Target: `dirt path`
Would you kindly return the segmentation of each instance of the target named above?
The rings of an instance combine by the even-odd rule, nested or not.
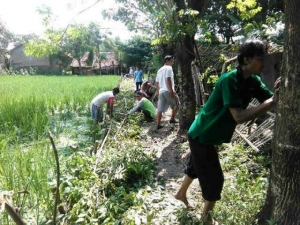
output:
[[[170,108],[162,117],[162,123],[165,127],[157,131],[155,122],[143,124],[143,134],[147,137],[143,143],[143,147],[145,150],[155,154],[156,159],[155,160],[155,176],[157,180],[164,184],[166,190],[170,196],[174,196],[178,190],[181,184],[184,174],[184,170],[185,166],[188,161],[189,157],[189,148],[186,134],[179,134],[179,124],[168,124],[171,114]],[[190,196],[197,195],[201,197],[198,181],[194,181],[191,186],[188,193],[188,197]],[[193,201],[189,197],[190,204],[194,206],[202,203],[197,201],[198,202]]]
[[[157,181],[163,185],[171,203],[177,205],[179,201],[174,198],[174,196],[177,192],[183,180],[185,164],[187,164],[189,157],[189,148],[186,134],[179,134],[179,124],[168,124],[171,116],[171,108],[167,112],[163,113],[162,120],[163,128],[157,131],[155,122],[141,124],[144,138],[142,144],[144,150],[155,155],[155,170],[154,175]],[[189,188],[187,195],[189,202],[192,206],[198,206],[202,207],[201,194],[199,184],[196,179]],[[123,85],[132,88],[133,92],[136,89],[132,79],[123,82]],[[183,203],[179,203],[184,209],[185,207]]]

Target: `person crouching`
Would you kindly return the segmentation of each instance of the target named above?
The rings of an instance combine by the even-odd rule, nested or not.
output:
[[[141,112],[145,115],[144,116],[145,121],[149,122],[153,122],[155,118],[156,112],[156,110],[152,102],[145,97],[144,96],[142,92],[138,91],[135,92],[135,97],[137,98],[138,102],[132,109],[125,114],[125,117],[127,117],[131,114],[137,111]]]

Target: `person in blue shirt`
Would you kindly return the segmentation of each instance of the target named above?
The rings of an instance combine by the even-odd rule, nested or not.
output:
[[[143,78],[143,71],[139,68],[135,71],[134,76],[134,77],[136,85],[136,91],[139,91],[141,87],[143,80],[144,76]]]

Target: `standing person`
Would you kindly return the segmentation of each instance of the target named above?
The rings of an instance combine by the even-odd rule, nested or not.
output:
[[[130,67],[129,70],[129,77],[132,78],[133,78],[133,72],[134,74],[132,67]]]
[[[138,69],[137,66],[134,72],[133,77],[134,79],[133,80],[135,84],[135,77],[136,77],[138,73]]]
[[[109,114],[111,118],[113,113],[113,108],[115,96],[119,93],[120,89],[117,87],[115,88],[114,88],[110,91],[103,92],[94,97],[90,104],[91,119],[92,118],[94,122],[94,125],[96,125],[101,122],[103,122],[103,106],[106,102],[107,104],[107,114]]]
[[[137,111],[141,111],[144,115],[144,119],[148,122],[153,122],[155,117],[156,111],[155,107],[154,106],[151,101],[144,97],[143,93],[139,91],[135,92],[135,94],[138,101],[138,104],[134,107],[126,114],[125,115],[126,117],[131,114]]]
[[[137,68],[137,70],[134,74],[134,77],[136,85],[136,91],[139,91],[142,83],[143,81],[143,71],[141,69]]]
[[[265,113],[278,103],[278,87],[280,83],[280,77],[275,83],[275,94],[272,93],[262,82],[259,76],[255,75],[260,73],[264,65],[264,59],[266,55],[266,48],[263,42],[259,40],[249,40],[240,46],[238,54],[238,64],[237,68],[220,76],[208,100],[189,129],[188,134],[189,145],[191,150],[190,159],[185,171],[186,174],[179,190],[175,196],[175,198],[182,201],[190,209],[186,194],[188,188],[194,179],[198,178],[202,192],[202,195],[205,201],[202,213],[203,220],[209,224],[215,224],[209,213],[214,207],[217,200],[220,200],[224,179],[223,174],[215,145],[219,145],[230,142],[232,136],[234,132],[236,125],[256,118]],[[256,98],[261,104],[252,108],[247,107],[252,98]]]
[[[156,96],[158,96],[157,117],[157,130],[163,128],[161,124],[162,113],[167,111],[168,107],[170,106],[172,110],[172,114],[169,122],[172,123],[177,123],[179,122],[175,120],[175,117],[179,109],[179,99],[175,91],[174,79],[173,68],[172,70],[173,60],[173,56],[169,55],[168,55],[164,57],[165,63],[165,64],[158,70],[156,78]]]

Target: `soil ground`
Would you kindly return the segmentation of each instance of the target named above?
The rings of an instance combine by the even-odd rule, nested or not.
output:
[[[172,198],[177,192],[182,182],[184,175],[184,170],[185,166],[188,162],[189,158],[189,152],[190,152],[187,139],[187,134],[179,134],[179,124],[170,124],[169,122],[171,114],[170,108],[166,113],[163,114],[162,119],[163,128],[159,130],[156,130],[156,122],[146,123],[143,124],[143,134],[147,137],[143,143],[143,148],[147,151],[151,152],[155,154],[155,176],[157,180],[165,184],[165,189]],[[189,188],[188,195],[189,202],[192,206],[196,206],[197,204],[201,204],[201,202],[196,202],[192,200],[189,196],[198,195],[201,199],[201,194],[199,184],[196,179]],[[185,205],[182,203],[183,207]]]

